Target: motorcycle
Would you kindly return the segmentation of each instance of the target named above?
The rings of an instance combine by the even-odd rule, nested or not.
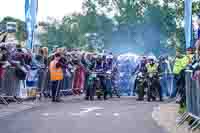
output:
[[[104,92],[101,79],[102,75],[102,72],[97,72],[93,71],[95,72],[90,72],[89,76],[88,85],[87,91],[86,94],[86,100],[94,100],[94,96],[98,96],[96,97],[100,100],[102,95],[104,95]]]
[[[114,81],[114,79],[113,75],[111,71],[108,71],[106,72],[104,78],[105,76],[106,86],[106,90],[108,94],[109,92],[111,99],[113,96],[113,94],[117,96],[119,99],[120,97],[120,93],[116,82],[118,81]]]
[[[154,101],[156,101],[156,99],[159,95],[159,94],[158,90],[157,85],[159,78],[157,73],[149,73],[148,76],[148,80],[147,85],[148,83],[147,95],[147,99],[150,103],[151,99]]]
[[[147,86],[147,82],[145,74],[141,72],[140,71],[137,75],[135,83],[136,85],[136,91],[138,95],[138,99],[136,100],[140,100],[138,101],[143,100],[144,100],[145,90]]]

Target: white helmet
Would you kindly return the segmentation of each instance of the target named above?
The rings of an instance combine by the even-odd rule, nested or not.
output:
[[[156,58],[153,56],[148,56],[149,61],[150,60],[154,60],[155,62]]]
[[[113,59],[113,55],[108,55],[107,54],[106,59]]]

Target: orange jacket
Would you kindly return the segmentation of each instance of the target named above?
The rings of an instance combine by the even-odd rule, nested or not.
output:
[[[49,69],[50,69],[50,80],[53,81],[58,81],[63,80],[63,71],[61,67],[56,68],[58,67],[56,67],[57,62],[53,60],[54,61],[51,61]]]

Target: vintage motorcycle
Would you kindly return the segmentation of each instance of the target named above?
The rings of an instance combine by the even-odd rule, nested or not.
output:
[[[136,91],[138,95],[138,99],[136,99],[140,101],[144,100],[145,90],[147,87],[147,80],[145,74],[141,72],[140,71],[137,75],[135,83],[136,85]]]
[[[104,88],[102,84],[102,77],[103,73],[99,71],[100,72],[92,71],[94,72],[90,72],[89,77],[88,83],[88,87],[86,91],[86,100],[94,100],[94,98],[96,95],[99,100],[102,98],[100,97],[104,95]]]
[[[157,85],[159,78],[159,77],[158,73],[148,73],[148,77],[147,80],[148,78],[147,82],[148,86],[147,93],[147,99],[150,103],[151,100],[156,101],[156,99],[159,95],[159,93],[158,89],[159,89]]]
[[[113,94],[117,96],[119,99],[120,97],[120,93],[118,88],[117,81],[115,81],[113,75],[111,71],[107,71],[106,73],[105,71],[104,78],[105,78],[106,90],[107,91],[106,94],[110,94],[111,99],[113,96]]]

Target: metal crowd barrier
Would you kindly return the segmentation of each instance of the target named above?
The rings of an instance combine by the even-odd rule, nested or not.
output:
[[[45,95],[46,98],[50,93],[50,88],[49,84],[50,84],[49,72],[47,68],[45,69],[41,69],[39,70],[38,79],[38,84],[37,82],[38,87],[37,85],[40,95],[42,95],[40,96]]]
[[[15,69],[14,67],[10,67],[5,69],[5,73],[4,74],[0,80],[0,101],[4,103],[5,104],[9,104],[8,100],[16,101],[14,102],[20,103],[17,98],[19,96],[20,88],[20,80],[18,80],[14,73],[15,73]]]
[[[185,75],[186,87],[185,85],[186,91],[186,111],[182,116],[179,121],[178,126],[182,125],[185,121],[193,119],[194,120],[190,126],[189,129],[193,131],[193,130],[197,129],[200,125],[200,78],[194,79],[192,78],[193,74],[193,71],[191,70],[187,70],[185,71]]]
[[[11,100],[16,102],[19,103],[19,98],[22,92],[21,84],[21,80],[18,79],[15,73],[16,73],[16,68],[14,67],[7,67],[9,68],[5,68],[5,72],[1,79],[0,80],[0,102],[5,104],[9,104],[10,99]],[[38,78],[36,78],[37,80],[35,85],[35,81],[32,82],[34,82],[33,86],[25,85],[23,89],[25,92],[23,93],[27,93],[27,97],[29,97],[29,93],[31,92],[27,91],[32,88],[36,88],[36,97],[37,97],[39,93],[41,99],[42,96],[46,97],[50,97],[51,95],[50,76],[50,74],[48,68],[46,68],[38,70],[38,75],[37,73]],[[71,76],[72,77],[69,77],[65,76],[63,81],[61,81],[62,87],[62,88],[60,91],[60,95],[63,96],[70,95],[72,94],[73,78],[73,72]],[[27,81],[25,80],[22,81],[26,84]]]
[[[50,97],[51,95],[51,86],[50,77],[50,73],[48,69],[48,68],[44,69],[39,70],[38,79],[37,87],[38,89],[39,94],[40,92],[40,97]],[[73,79],[73,75],[72,73],[71,77],[64,76],[63,82],[62,80],[61,82],[61,86],[62,86],[60,91],[60,95],[63,96],[70,95],[72,92]]]

